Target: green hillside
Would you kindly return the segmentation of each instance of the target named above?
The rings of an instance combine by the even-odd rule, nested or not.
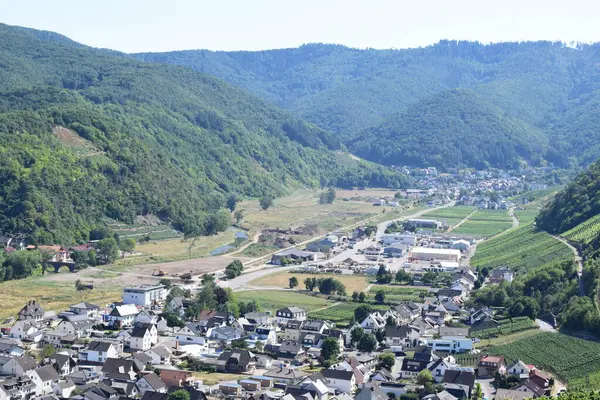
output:
[[[210,234],[228,227],[230,220],[224,206],[228,192],[251,196],[279,195],[296,186],[402,186],[406,178],[364,161],[337,163],[336,152],[342,147],[336,137],[218,79],[181,67],[144,63],[116,53],[91,49],[54,34],[0,25],[0,143],[0,234],[19,234],[31,236],[40,243],[59,242],[64,244],[86,239],[90,229],[106,217],[131,223],[137,215],[153,214],[188,234]]]
[[[588,164],[600,156],[600,73],[596,66],[600,61],[599,44],[571,48],[557,42],[535,42],[484,44],[461,41],[442,41],[426,48],[394,50],[355,49],[335,45],[311,44],[297,48],[263,51],[216,52],[200,50],[160,53],[134,54],[138,59],[186,66],[212,74],[252,92],[323,128],[336,133],[353,148],[359,145],[369,159],[394,164],[423,164],[424,145],[433,146],[434,164],[445,166],[438,158],[445,157],[448,164],[458,162],[471,167],[481,167],[483,158],[490,156],[490,165],[509,167],[524,161],[534,165],[549,163],[563,167]],[[475,138],[476,144],[484,146],[476,152],[470,140],[462,141],[457,132],[464,127]],[[473,113],[461,116],[462,104],[451,104],[452,99],[476,106]],[[458,97],[453,89],[469,89],[473,93],[470,100]],[[412,132],[415,136],[408,141],[403,138]],[[487,143],[497,133],[500,140]],[[496,153],[492,148],[499,141],[501,145]],[[474,121],[465,121],[465,117],[476,117]],[[420,116],[422,111],[427,111],[427,117]],[[362,140],[363,134],[373,141]],[[449,150],[439,149],[445,143]],[[433,141],[444,137],[443,143]]]

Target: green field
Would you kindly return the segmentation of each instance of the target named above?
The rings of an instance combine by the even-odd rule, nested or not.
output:
[[[434,219],[441,220],[445,221],[448,226],[452,226],[456,224],[462,220],[470,214],[475,208],[468,206],[457,206],[453,207],[444,208],[432,211],[423,215],[423,218],[429,218]]]
[[[561,235],[565,238],[572,241],[581,243],[585,244],[596,238],[600,232],[600,214],[587,220]]]
[[[485,339],[505,335],[509,335],[514,333],[532,329],[537,329],[537,325],[528,317],[519,317],[505,320],[500,322],[500,326],[497,328],[489,329],[475,332],[469,336],[476,337],[481,339]]]
[[[522,210],[518,209],[520,210],[515,210],[514,213],[521,225],[524,225],[532,222],[536,219],[535,218],[539,212],[539,210],[535,209],[524,209]]]
[[[492,210],[478,209],[462,224],[452,232],[459,234],[467,234],[476,236],[487,237],[497,234],[511,227],[512,225],[512,219],[508,214],[508,210]]]
[[[569,260],[574,259],[571,250],[563,243],[553,238],[545,232],[537,230],[530,224],[518,228],[496,238],[484,242],[477,246],[476,254],[471,260],[471,265],[479,267],[489,267],[508,266],[520,272],[526,271],[552,262]]]
[[[425,295],[428,293],[428,289],[410,287],[398,285],[383,285],[373,284],[368,293],[370,296],[374,296],[377,291],[381,290],[385,293],[385,297],[386,301],[419,301],[419,295]]]
[[[318,309],[333,303],[324,299],[304,294],[291,291],[277,291],[271,290],[269,291],[244,291],[236,292],[235,296],[237,300],[246,302],[252,300],[256,300],[260,305],[262,310],[268,310],[274,312],[278,309],[283,307],[296,306],[308,311]]]
[[[340,324],[346,324],[352,319],[354,315],[354,311],[361,303],[347,302],[343,303],[336,304],[331,307],[321,310],[309,312],[308,315],[311,318],[328,320]],[[374,309],[378,309],[385,310],[389,308],[389,306],[381,305],[369,305]]]
[[[242,251],[241,255],[248,257],[254,258],[261,257],[267,254],[280,250],[278,247],[271,245],[267,245],[256,243],[252,243],[246,248]]]
[[[541,333],[519,340],[509,344],[491,347],[486,351],[490,354],[505,356],[508,363],[518,359],[533,364],[537,367],[554,373],[562,381],[566,381],[571,389],[584,386],[586,379],[589,379],[589,389],[600,389],[600,343],[581,339],[559,333],[541,332]]]

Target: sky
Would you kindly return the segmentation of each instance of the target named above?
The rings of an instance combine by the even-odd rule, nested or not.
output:
[[[600,12],[600,0],[500,0],[235,0],[0,0],[0,22],[8,24],[58,32],[86,45],[128,52],[150,52],[191,49],[230,50],[258,50],[294,47],[308,43],[334,43],[360,48],[404,48],[426,46],[442,39],[475,40],[485,43],[505,41],[544,40],[558,40],[566,42],[600,42],[600,30],[597,23]]]

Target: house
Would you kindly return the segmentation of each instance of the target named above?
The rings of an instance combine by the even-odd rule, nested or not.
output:
[[[493,318],[494,315],[492,310],[486,307],[476,310],[472,310],[469,317],[469,324],[472,325],[487,318]]]
[[[529,374],[529,380],[533,381],[536,385],[546,390],[550,390],[550,377],[547,375],[536,369],[532,369]]]
[[[454,396],[450,393],[445,390],[434,394],[430,394],[423,397],[421,400],[457,400],[458,398]]]
[[[386,319],[381,315],[377,312],[373,312],[366,317],[359,325],[367,333],[372,333],[380,329],[384,329],[386,325]]]
[[[373,373],[370,378],[372,380],[370,381],[391,382],[395,381],[395,379],[393,375],[389,370],[385,368],[381,368]]]
[[[454,366],[453,361],[450,356],[446,358],[440,358],[433,362],[428,365],[428,370],[431,371],[433,379],[437,383],[441,383],[443,380],[446,371]]]
[[[359,389],[358,393],[354,396],[354,400],[388,400],[389,398],[387,394],[388,392],[383,390],[380,386],[373,383],[364,383]]]
[[[18,320],[22,321],[27,320],[39,321],[43,320],[44,315],[44,311],[40,304],[35,300],[30,300],[18,313]]]
[[[194,303],[193,299],[188,299],[184,297],[173,297],[165,307],[169,311],[174,313],[182,317],[185,315],[185,311],[189,308],[188,307]]]
[[[295,248],[289,248],[273,255],[271,259],[271,264],[276,265],[283,265],[290,262],[295,261],[306,262],[315,260],[315,254],[310,252],[304,251],[299,250]]]
[[[36,360],[27,355],[24,355],[19,357],[15,357],[10,359],[2,365],[2,375],[12,375],[18,377],[29,375],[37,366]]]
[[[159,376],[154,373],[150,373],[143,375],[140,379],[136,381],[136,384],[139,389],[139,393],[142,395],[147,391],[163,393],[167,393],[167,388],[164,382],[160,378]]]
[[[196,320],[201,323],[205,323],[208,328],[211,327],[229,325],[235,322],[235,318],[232,314],[228,312],[224,312],[213,310],[201,310],[197,316],[196,315]]]
[[[517,390],[498,388],[495,395],[495,400],[523,400],[531,398],[531,394],[526,391],[517,391]]]
[[[219,389],[224,395],[229,396],[238,396],[241,394],[242,388],[240,384],[229,382],[221,382],[219,385]]]
[[[285,340],[301,341],[306,334],[315,334],[319,335],[323,333],[328,327],[324,321],[318,320],[289,320],[285,326]]]
[[[160,377],[163,382],[169,387],[181,387],[186,386],[192,383],[194,379],[193,377],[193,373],[189,371],[180,370],[176,369],[165,369],[160,369]]]
[[[408,358],[404,358],[402,364],[400,373],[400,377],[404,379],[409,379],[414,378],[422,371],[426,369],[428,365],[428,361],[422,361]]]
[[[306,319],[307,315],[306,311],[298,307],[291,306],[293,307],[287,307],[279,309],[276,312],[277,323],[281,325],[285,325],[291,320],[295,320],[302,321]]]
[[[82,386],[90,384],[98,380],[98,375],[95,371],[90,371],[83,369],[79,369],[81,370],[71,373],[66,377],[73,382],[78,386]]]
[[[55,395],[59,398],[63,399],[70,398],[73,392],[76,388],[76,385],[70,380],[60,380],[53,385],[53,391]]]
[[[91,336],[93,322],[89,319],[87,315],[73,315],[71,316],[67,316],[58,324],[57,329],[59,331],[69,335],[74,335],[77,339]]]
[[[33,320],[19,320],[10,328],[9,335],[12,338],[24,340],[25,339],[33,336],[40,330],[38,324]]]
[[[58,372],[60,376],[68,375],[75,371],[77,364],[75,360],[71,356],[67,354],[56,353],[50,357],[49,356],[49,360]]]
[[[45,395],[53,393],[53,385],[57,383],[60,378],[57,372],[52,365],[48,365],[34,369],[30,376],[32,380],[38,388],[37,395]]]
[[[116,390],[109,386],[104,383],[99,383],[89,388],[84,392],[83,396],[84,400],[117,400],[119,396]]]
[[[163,393],[150,391],[146,391],[142,397],[141,396],[141,400],[168,400],[168,395],[167,393]]]
[[[417,345],[421,336],[418,328],[407,325],[402,325],[400,326],[385,326],[385,340],[386,346],[393,349],[398,348],[402,350],[407,347],[413,347]]]
[[[286,395],[282,397],[282,400],[303,399],[327,400],[329,393],[329,389],[325,383],[325,379],[319,373],[302,380],[298,385],[287,385],[285,391]],[[320,375],[320,378],[315,377]]]
[[[11,356],[20,356],[24,354],[24,350],[22,344],[20,340],[9,338],[0,338],[0,355]]]
[[[133,324],[143,323],[152,324],[157,324],[158,320],[158,316],[154,312],[150,310],[142,309],[134,318]]]
[[[334,247],[339,243],[339,238],[335,235],[328,235],[328,236],[310,243],[306,245],[306,250],[312,252],[321,252],[325,253]]]
[[[473,324],[470,327],[470,332],[472,333],[484,330],[493,329],[500,327],[500,323],[494,319],[490,317],[485,317],[485,318],[477,321]]]
[[[3,400],[8,398],[16,400],[23,399],[29,399],[38,394],[38,388],[34,382],[27,376],[17,377],[8,379],[0,382],[0,396]]]
[[[289,384],[295,384],[299,382],[309,374],[297,368],[278,367],[269,370],[263,374],[265,377],[273,379],[275,382],[279,382]]]
[[[526,379],[528,378],[531,371],[531,368],[522,361],[521,360],[517,360],[507,367],[507,374],[512,376],[516,376],[522,379]]]
[[[132,325],[135,317],[138,313],[138,310],[135,304],[125,304],[123,305],[115,306],[108,316],[108,321],[115,327],[120,328],[127,327]]]
[[[144,352],[151,358],[151,364],[153,365],[166,364],[170,364],[171,362],[172,353],[170,349],[163,345],[157,345]]]
[[[356,388],[356,379],[354,373],[350,371],[331,369],[326,369],[318,373],[326,379],[326,383],[328,387],[334,388],[344,393],[352,393]]]
[[[90,342],[87,348],[79,353],[79,360],[97,363],[102,363],[109,359],[117,359],[120,355],[117,346],[111,342],[94,340],[95,341]]]
[[[207,338],[205,337],[206,331],[206,326],[195,322],[188,324],[180,329],[176,333],[176,338],[177,342],[183,345],[188,344],[192,344],[205,345],[207,342]]]
[[[444,384],[457,385],[461,387],[469,398],[474,387],[476,377],[474,372],[472,369],[462,368],[452,368],[446,370],[442,381]]]
[[[255,355],[247,350],[233,349],[235,350],[226,351],[221,354],[218,359],[217,370],[224,372],[237,373],[250,372],[256,369],[257,359]]]
[[[69,307],[69,312],[79,315],[85,315],[88,317],[93,319],[97,317],[99,308],[99,306],[90,303],[84,302],[80,302]]]
[[[506,371],[505,363],[503,356],[494,356],[486,355],[482,357],[477,365],[477,375],[480,377],[494,377],[498,373],[504,375]]]
[[[106,379],[112,379],[117,381],[126,382],[135,382],[137,374],[136,368],[134,362],[130,360],[126,360],[113,358],[106,359],[101,371],[103,375]]]
[[[130,348],[133,350],[139,350],[144,351],[149,349],[158,342],[158,331],[156,325],[148,323],[139,323],[134,326],[131,333],[130,344]]]
[[[283,341],[279,347],[278,352],[278,357],[280,358],[297,361],[304,358],[305,354],[305,351],[301,343],[294,341]]]
[[[540,397],[546,395],[550,388],[543,388],[539,386],[531,379],[527,379],[519,385],[514,387],[513,390],[526,393],[530,396],[527,397],[535,398]]]
[[[266,389],[270,389],[273,385],[273,379],[265,376],[260,375],[256,375],[251,377],[252,380],[255,381],[259,382],[261,386],[261,388]]]
[[[473,344],[472,339],[464,337],[454,337],[446,336],[439,339],[428,339],[425,341],[427,346],[432,348],[433,351],[446,352],[453,354],[469,352],[473,349]]]
[[[258,327],[254,331],[254,337],[258,340],[265,341],[266,344],[273,344],[277,343],[277,337],[275,328],[269,325],[263,325]]]
[[[241,338],[245,335],[241,332],[229,326],[222,326],[215,328],[211,329],[209,335],[210,339],[213,339],[219,341],[224,344],[229,345],[233,341]]]
[[[256,311],[258,312],[254,312],[246,313],[244,316],[248,321],[256,326],[260,326],[271,325],[274,321],[273,317],[270,312],[262,312]]]
[[[168,292],[167,288],[163,285],[158,284],[154,285],[143,285],[135,287],[130,287],[124,288],[123,295],[123,304],[133,304],[142,307],[148,307],[152,305],[162,303],[166,299]]]

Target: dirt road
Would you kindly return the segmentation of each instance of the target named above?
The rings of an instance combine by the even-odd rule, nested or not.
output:
[[[585,292],[582,278],[583,266],[582,258],[579,253],[577,249],[573,246],[565,239],[559,236],[551,235],[551,236],[567,245],[571,250],[574,256],[575,263],[576,261],[579,280],[579,293],[580,297],[585,296]]]

